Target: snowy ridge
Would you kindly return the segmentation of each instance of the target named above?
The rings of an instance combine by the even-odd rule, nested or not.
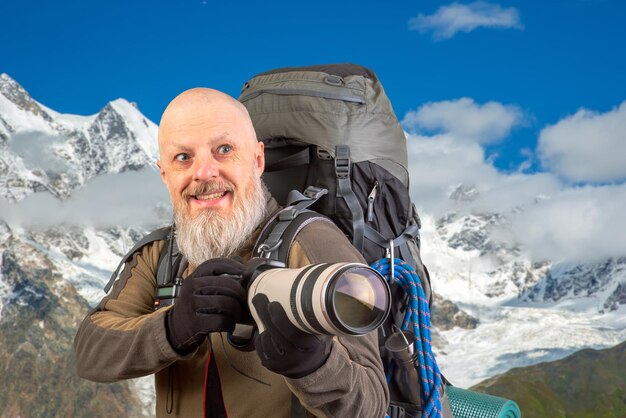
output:
[[[513,367],[520,367],[562,358],[582,348],[606,348],[626,340],[626,307],[610,300],[621,284],[626,283],[626,259],[607,259],[596,263],[573,263],[531,262],[520,247],[510,242],[497,239],[507,227],[506,217],[500,214],[465,214],[450,213],[436,220],[428,215],[422,217],[422,256],[430,271],[434,291],[455,303],[464,311],[478,319],[479,323],[475,330],[457,328],[440,332],[441,342],[437,348],[437,360],[444,374],[453,384],[468,387],[494,375],[502,373]]]
[[[11,132],[15,132],[27,130],[39,131],[52,134],[55,130],[52,125],[52,118],[26,91],[26,90],[4,72],[0,76],[0,120],[6,131]]]
[[[3,73],[0,77],[0,171],[8,174],[0,177],[0,197],[13,202],[20,201],[33,193],[47,191],[60,198],[67,198],[75,190],[91,179],[102,174],[135,170],[154,163],[158,154],[157,127],[140,113],[134,106],[121,98],[108,104],[96,115],[85,116],[61,114],[39,104],[16,82],[7,75]]]
[[[156,161],[158,157],[158,129],[157,125],[150,121],[139,112],[135,105],[123,99],[118,99],[109,103],[126,122],[131,132],[134,132],[137,142],[146,155],[150,158]]]

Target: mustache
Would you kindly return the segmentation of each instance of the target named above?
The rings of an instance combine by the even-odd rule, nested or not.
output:
[[[185,189],[182,194],[184,198],[205,194],[209,194],[218,192],[223,191],[234,191],[234,185],[227,181],[219,181],[209,182],[201,181],[192,184]]]

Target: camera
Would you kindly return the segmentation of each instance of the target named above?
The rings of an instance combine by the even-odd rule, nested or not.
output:
[[[327,263],[313,264],[297,269],[286,268],[283,262],[262,258],[254,258],[247,263],[247,270],[240,278],[247,289],[247,299],[251,317],[249,322],[236,324],[235,330],[227,336],[231,346],[245,351],[252,350],[254,334],[263,331],[263,324],[251,300],[258,294],[265,294],[270,302],[280,303],[291,323],[302,331],[312,334],[341,335],[364,335],[378,328],[386,319],[390,311],[391,293],[388,283],[377,271],[365,264],[359,263]],[[173,284],[158,286],[155,298],[155,309],[172,304],[179,293],[183,280],[178,276]]]
[[[303,331],[312,334],[343,335],[364,335],[374,330],[384,322],[390,310],[391,292],[386,280],[375,270],[365,264],[357,263],[328,263],[314,264],[297,269],[285,268],[283,264],[263,259],[254,259],[258,264],[248,283],[248,305],[259,332],[263,332],[263,325],[252,302],[255,295],[264,293],[270,301],[280,303],[292,324]]]

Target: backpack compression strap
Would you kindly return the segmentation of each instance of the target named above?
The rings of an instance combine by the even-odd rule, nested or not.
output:
[[[359,252],[363,253],[364,245],[364,216],[362,208],[351,186],[350,173],[350,147],[346,145],[337,145],[335,148],[335,172],[337,180],[337,197],[342,197],[349,209],[352,215],[352,230],[353,244]]]
[[[117,278],[122,267],[133,255],[137,251],[147,244],[157,241],[167,239],[171,234],[172,226],[167,226],[153,231],[144,237],[134,245],[132,249],[124,256],[113,273],[110,279],[104,288],[105,293],[108,293],[113,284]]]
[[[391,250],[390,245],[394,247],[398,247],[400,252],[400,258],[412,264],[416,263],[408,248],[407,242],[413,239],[417,240],[419,247],[419,225],[413,224],[407,227],[400,235],[391,241],[384,238],[379,232],[367,225],[365,227],[365,238],[373,242],[383,249]]]

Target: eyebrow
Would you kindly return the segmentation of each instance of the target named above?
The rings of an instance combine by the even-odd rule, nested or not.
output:
[[[181,143],[174,142],[170,142],[170,147],[175,149],[177,151],[187,152],[188,153],[192,151],[193,150],[189,147]]]
[[[223,133],[216,135],[207,141],[213,142],[226,141],[232,141],[231,136],[228,132],[223,132]],[[181,142],[177,142],[175,139],[170,142],[170,146],[183,151],[191,151],[191,148],[183,143]]]

